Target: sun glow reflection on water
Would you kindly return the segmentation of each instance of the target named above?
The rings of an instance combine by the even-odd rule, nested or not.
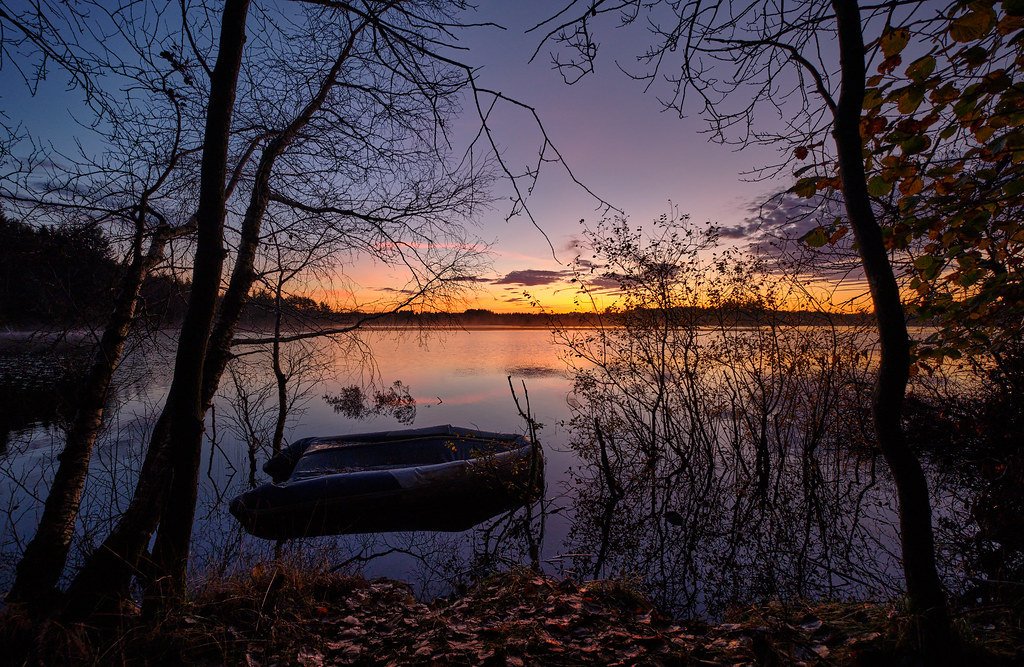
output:
[[[546,500],[495,519],[463,533],[401,533],[320,538],[287,543],[285,552],[369,575],[407,580],[424,597],[446,593],[480,575],[530,561],[550,572],[579,578],[618,575],[644,579],[657,600],[680,613],[716,612],[724,602],[704,589],[703,578],[731,579],[737,595],[778,596],[794,592],[774,589],[772,568],[787,568],[789,536],[783,535],[735,561],[747,571],[719,572],[718,555],[700,549],[722,549],[721,536],[698,536],[697,527],[682,529],[671,522],[673,507],[663,507],[646,519],[621,503],[604,513],[600,480],[580,457],[580,441],[568,425],[581,398],[573,395],[573,377],[565,348],[555,343],[551,332],[537,328],[429,332],[376,330],[362,333],[358,342],[334,346],[319,342],[306,344],[299,355],[312,373],[299,412],[288,425],[286,439],[453,424],[482,430],[525,433],[526,427],[513,399],[508,376],[524,408],[527,397],[545,453]],[[249,486],[250,461],[233,395],[239,385],[265,400],[248,414],[261,448],[255,461],[261,466],[266,457],[268,415],[277,410],[267,359],[255,355],[245,358],[250,371],[225,379],[208,424],[194,543],[193,573],[237,571],[273,554],[273,543],[243,535],[226,508],[230,499]],[[83,514],[84,534],[104,534],[109,506],[125,507],[130,471],[138,465],[140,447],[168,382],[159,371],[125,395],[91,469]],[[865,542],[854,545],[862,561],[843,571],[815,575],[801,595],[873,596],[895,593],[899,587],[890,492],[884,480],[866,488],[860,520]],[[11,508],[0,541],[0,590],[8,583],[20,547],[32,532],[40,507],[19,489],[42,488],[53,472],[45,464],[56,432],[39,428],[15,433],[3,464],[22,482],[0,489],[0,508]],[[383,388],[398,380],[416,400],[415,421],[405,424],[388,415],[356,420],[337,412],[323,398],[353,384]],[[616,517],[607,527],[612,533],[602,546],[602,517]],[[835,484],[854,483],[839,466]],[[159,355],[152,352],[147,365],[166,371],[167,365],[153,362]],[[732,508],[723,505],[710,513],[728,513]],[[256,472],[256,483],[268,481],[261,471]],[[616,529],[644,533],[616,535]]]

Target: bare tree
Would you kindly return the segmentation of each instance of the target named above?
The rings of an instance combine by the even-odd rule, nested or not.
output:
[[[228,152],[232,117],[249,5],[248,0],[228,0],[222,14],[216,63],[210,73],[210,90],[206,113],[197,217],[197,243],[192,274],[192,286],[188,306],[179,336],[174,374],[164,409],[155,431],[173,441],[189,442],[201,438],[203,430],[202,371],[220,285],[223,260],[223,234],[226,205],[225,185],[228,173]],[[163,499],[163,475],[153,469],[154,464],[164,463],[151,453],[161,453],[163,448],[151,445],[127,517],[134,518],[139,502],[152,506]],[[107,589],[116,579],[93,578],[96,564],[118,557],[106,542],[77,576],[72,589],[82,600],[82,589],[95,593]],[[118,537],[123,520],[111,535]]]
[[[860,122],[869,60],[877,51],[866,49],[864,31],[917,31],[940,16],[922,2],[886,2],[862,6],[857,3],[804,1],[789,4],[692,0],[685,2],[598,1],[569,3],[561,12],[532,29],[544,35],[538,50],[552,40],[573,55],[568,59],[553,58],[570,84],[593,71],[599,47],[592,30],[599,19],[614,15],[626,26],[645,20],[652,37],[651,47],[637,57],[641,72],[631,74],[651,87],[665,80],[671,92],[665,104],[681,114],[692,107],[709,120],[713,138],[727,143],[780,145],[787,159],[760,172],[772,176],[789,164],[791,151],[802,157],[812,150],[820,151],[836,162],[848,220],[852,228],[874,307],[880,344],[880,360],[873,403],[875,437],[893,474],[899,500],[904,571],[910,608],[918,621],[919,645],[938,659],[949,659],[954,638],[936,565],[928,487],[917,457],[906,442],[900,417],[910,368],[910,342],[897,283],[867,191]],[[763,116],[764,110],[777,114],[774,121]]]
[[[347,332],[349,325],[236,341],[236,330],[250,292],[260,277],[256,262],[267,236],[314,233],[332,241],[335,262],[363,253],[405,268],[409,282],[397,290],[396,308],[444,299],[463,288],[477,264],[478,247],[464,232],[464,225],[485,202],[490,164],[481,154],[498,146],[487,122],[496,104],[512,104],[536,118],[532,108],[476,86],[473,68],[453,58],[455,32],[470,25],[458,20],[465,3],[396,0],[389,2],[309,2],[250,13],[248,1],[231,2],[216,11],[202,2],[137,3],[93,9],[118,34],[148,34],[151,20],[176,27],[94,59],[88,50],[108,33],[90,28],[81,39],[66,42],[50,16],[62,17],[67,26],[85,21],[86,13],[58,5],[42,5],[18,17],[7,11],[0,17],[18,30],[16,41],[3,40],[6,49],[37,48],[43,61],[74,64],[81,88],[102,93],[103,77],[132,69],[131,57],[142,63],[135,70],[153,72],[154,87],[183,108],[190,139],[182,150],[193,170],[166,165],[166,183],[176,183],[174,221],[194,220],[196,244],[185,256],[192,264],[191,295],[178,338],[174,374],[163,411],[154,426],[131,501],[109,535],[89,557],[72,582],[65,601],[69,616],[81,616],[128,593],[131,578],[140,576],[150,592],[180,595],[184,590],[205,416],[236,344],[268,344],[280,347],[285,341]],[[536,167],[521,173],[495,158],[515,191],[513,213],[529,212],[524,201],[544,164],[561,158],[537,121],[542,140]],[[482,129],[460,160],[451,148],[449,121],[467,93]],[[158,221],[171,218],[151,205],[141,213]],[[91,103],[107,115],[109,95]],[[146,550],[157,530],[153,554]]]
[[[24,138],[18,143],[31,146],[26,156],[14,148],[3,158],[12,168],[0,185],[0,195],[28,220],[38,219],[43,225],[60,219],[77,220],[102,228],[127,252],[111,309],[96,342],[94,358],[80,388],[73,420],[69,428],[37,531],[23,556],[8,600],[44,607],[65,567],[94,445],[103,427],[108,394],[136,316],[141,288],[149,275],[163,260],[167,244],[194,231],[194,220],[180,218],[180,206],[188,187],[184,178],[197,152],[192,143],[192,106],[173,87],[189,87],[181,80],[167,43],[162,57],[150,48],[156,37],[132,32],[132,23],[120,24],[119,38],[84,46],[69,27],[96,27],[83,6],[63,13],[48,5],[29,10],[0,10],[0,23],[4,28],[3,48],[11,66],[20,68],[33,91],[45,75],[48,63],[54,62],[84,94],[89,110],[81,121],[106,148],[96,156],[79,147],[76,155]],[[97,81],[102,71],[117,81],[117,94]],[[125,61],[124,52],[148,55],[135,62]],[[109,19],[111,8],[98,8]],[[25,63],[36,62],[30,75]]]
[[[277,20],[265,12],[258,46],[249,46],[238,122],[251,138],[237,154],[253,156],[251,168],[240,168],[244,206],[232,220],[239,219],[230,279],[217,306],[216,320],[204,342],[180,339],[178,349],[197,349],[203,354],[199,413],[170,402],[156,426],[131,505],[110,535],[81,570],[69,591],[73,614],[86,613],[102,600],[125,593],[130,577],[141,571],[164,592],[183,593],[197,486],[202,417],[213,398],[229,359],[241,311],[258,277],[254,265],[266,232],[268,214],[285,226],[300,218],[315,219],[333,235],[345,238],[349,251],[366,252],[406,267],[410,275],[409,302],[464,286],[466,260],[475,254],[461,232],[460,222],[480,207],[486,166],[472,148],[461,161],[451,159],[445,123],[471,82],[472,69],[440,55],[440,45],[459,24],[452,13],[462,8],[444,3],[366,3],[355,6],[315,3],[300,10],[301,20]],[[148,559],[144,549],[159,524],[153,555]],[[268,72],[277,72],[281,79],[265,81]],[[186,417],[186,425],[176,425],[175,414]]]

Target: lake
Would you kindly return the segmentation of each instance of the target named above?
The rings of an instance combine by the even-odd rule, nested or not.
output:
[[[425,332],[370,330],[337,345],[315,340],[286,346],[285,361],[296,374],[289,385],[298,392],[286,433],[286,443],[305,437],[449,424],[490,431],[527,432],[509,386],[509,375],[523,407],[527,398],[545,456],[544,499],[459,533],[418,532],[341,536],[288,542],[283,549],[290,557],[326,563],[343,570],[406,581],[423,598],[455,592],[479,577],[519,564],[533,564],[553,574],[581,579],[611,576],[630,577],[668,611],[681,615],[718,615],[729,605],[777,598],[891,598],[901,590],[892,488],[877,458],[822,446],[809,473],[805,457],[773,449],[769,475],[744,472],[746,453],[713,452],[699,465],[688,457],[665,468],[633,464],[621,441],[613,441],[614,465],[600,465],[594,435],[580,429],[602,411],[575,389],[573,363],[586,370],[589,363],[576,357],[548,331],[536,329],[487,329]],[[194,541],[194,577],[238,571],[273,555],[273,543],[245,535],[226,509],[233,496],[250,487],[252,450],[260,467],[265,460],[276,407],[273,379],[265,354],[243,355],[225,381],[209,420]],[[111,418],[90,472],[74,558],[105,533],[112,510],[126,506],[132,475],[169,379],[170,347],[166,338],[137,346],[123,365]],[[33,532],[52,464],[62,416],[53,412],[54,397],[36,400],[39,418],[5,425],[7,447],[0,457],[5,482],[0,485],[0,591],[8,588],[19,551]],[[968,529],[966,493],[961,482],[929,467],[942,540],[955,541]],[[367,403],[362,411],[340,411],[326,398],[338,396],[354,384],[372,399],[375,392],[404,397],[405,413]],[[953,588],[963,588],[962,563],[951,557],[943,562]],[[262,484],[268,478],[257,469],[254,480]]]

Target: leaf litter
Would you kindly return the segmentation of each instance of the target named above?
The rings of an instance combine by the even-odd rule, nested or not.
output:
[[[207,583],[191,601],[158,620],[125,619],[119,636],[92,643],[94,654],[54,654],[59,643],[48,644],[51,657],[67,662],[90,662],[99,655],[123,664],[235,664],[259,667],[278,665],[325,667],[344,665],[677,665],[846,665],[904,664],[892,659],[899,633],[899,616],[891,606],[869,603],[773,603],[732,611],[726,622],[676,621],[661,613],[627,582],[614,580],[583,582],[553,579],[523,568],[488,577],[463,595],[426,603],[417,600],[406,584],[270,564],[225,581]],[[965,621],[990,658],[1008,665],[1023,657],[1019,633],[1008,633],[998,614]],[[83,652],[83,642],[68,641],[64,645]]]

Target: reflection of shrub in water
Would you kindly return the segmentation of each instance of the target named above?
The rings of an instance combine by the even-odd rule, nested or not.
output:
[[[873,461],[859,455],[871,444],[863,439],[867,385],[854,347],[834,346],[825,357],[808,354],[808,348],[820,350],[835,331],[767,330],[727,333],[690,340],[686,348],[670,343],[660,357],[639,355],[636,339],[613,342],[608,364],[581,371],[577,384],[573,447],[587,464],[575,477],[578,519],[571,535],[574,551],[589,554],[580,565],[598,577],[622,571],[639,573],[660,590],[651,591],[661,603],[685,612],[721,612],[728,604],[778,597],[885,595],[895,589],[890,569],[897,564],[875,542],[891,536],[890,517],[875,508],[887,499],[887,488],[876,483]]]
[[[374,390],[371,397],[361,386],[355,384],[345,387],[336,395],[324,395],[324,400],[338,413],[352,419],[361,420],[379,416],[388,416],[403,424],[412,424],[416,416],[416,400],[411,394],[407,385],[397,380],[385,390]]]
[[[1007,604],[1024,614],[1024,436],[1024,343],[1003,345],[989,363],[974,358],[969,366],[959,368],[965,377],[960,383],[944,383],[942,378],[929,378],[928,391],[917,391],[908,399],[908,436],[918,443],[945,475],[958,480],[967,493],[973,525],[965,526],[940,521],[939,530],[958,534],[966,528],[970,535],[961,546],[966,552],[965,568],[972,583],[963,596],[964,604],[987,603]]]
[[[797,326],[792,309],[814,310],[800,286],[780,280],[775,267],[735,258],[718,248],[715,230],[701,231],[665,217],[656,222],[652,237],[618,221],[595,230],[592,241],[601,278],[617,283],[622,294],[614,309],[616,326],[563,334],[568,359],[577,365],[572,445],[585,464],[574,472],[576,520],[568,538],[577,568],[595,577],[632,572],[645,580],[657,602],[682,614],[719,613],[732,604],[777,598],[891,596],[900,590],[899,562],[890,552],[896,538],[889,482],[876,474],[869,411],[872,374],[866,349],[873,340],[855,326],[832,324],[824,313],[816,326]]]

